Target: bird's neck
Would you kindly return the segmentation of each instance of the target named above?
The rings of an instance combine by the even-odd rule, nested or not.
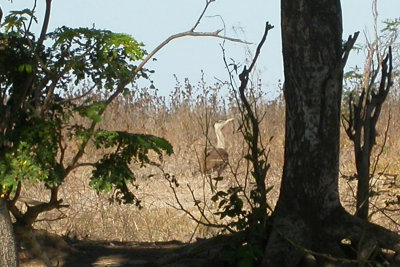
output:
[[[223,148],[224,150],[225,146],[225,141],[223,136],[222,133],[221,129],[217,129],[215,130],[217,141],[216,149],[217,148]]]

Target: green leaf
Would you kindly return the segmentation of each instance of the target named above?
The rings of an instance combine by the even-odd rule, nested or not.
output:
[[[30,64],[24,63],[26,64],[23,64],[18,67],[18,71],[21,72],[32,73],[33,69],[33,66]]]
[[[81,116],[86,117],[90,119],[95,122],[99,122],[102,120],[102,116],[101,115],[105,108],[106,108],[106,104],[103,102],[97,102],[84,106],[80,106],[75,109],[78,111]]]
[[[17,120],[12,135],[8,137],[9,142],[13,143],[13,146],[5,151],[0,158],[0,184],[13,188],[20,182],[28,179],[44,181],[47,187],[61,184],[63,179],[62,169],[56,160],[60,135],[58,131],[59,125],[57,120],[51,121],[47,121],[43,119],[36,118],[32,118],[28,120]]]
[[[95,163],[90,184],[97,192],[103,191],[110,192],[114,187],[119,193],[115,195],[115,201],[121,201],[125,203],[138,202],[137,198],[130,192],[127,185],[134,182],[136,178],[133,172],[129,167],[130,162],[133,159],[139,162],[143,165],[149,162],[148,154],[151,149],[161,156],[163,152],[169,155],[173,152],[171,144],[165,139],[157,137],[151,135],[135,134],[125,132],[113,131],[99,130],[94,133],[93,137],[96,148],[108,148],[117,147],[115,151],[105,155],[99,162]]]

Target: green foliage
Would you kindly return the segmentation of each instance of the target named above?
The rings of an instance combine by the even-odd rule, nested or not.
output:
[[[146,52],[142,49],[143,45],[128,35],[110,32],[110,31],[85,28],[72,29],[64,26],[49,34],[49,38],[53,41],[53,45],[49,47],[47,52],[52,55],[53,62],[49,62],[49,67],[54,71],[72,74],[69,78],[76,84],[88,78],[95,83],[98,88],[111,90],[115,87],[125,86],[128,83],[134,81],[136,67],[133,62],[142,59]]]
[[[36,73],[36,66],[34,62],[34,56],[28,40],[20,35],[16,35],[12,33],[0,34],[0,41],[3,45],[0,55],[0,82],[1,88],[0,95],[11,94],[17,91],[23,84],[28,74]]]
[[[102,102],[96,102],[90,103],[89,101],[89,105],[86,105],[84,104],[76,107],[75,109],[79,114],[80,116],[88,118],[92,121],[95,122],[100,122],[102,118],[101,114],[102,114],[106,107],[106,103]]]
[[[220,220],[228,217],[228,227],[241,233],[240,238],[233,246],[228,248],[222,255],[222,260],[228,263],[229,266],[258,266],[262,258],[263,250],[266,240],[267,222],[269,219],[269,211],[273,211],[267,204],[267,195],[273,186],[266,188],[266,175],[270,166],[268,162],[269,151],[259,142],[260,138],[259,123],[255,110],[257,109],[256,104],[251,107],[246,97],[243,93],[239,102],[242,119],[239,129],[248,147],[248,151],[244,158],[252,168],[249,172],[249,181],[245,181],[245,186],[238,186],[230,187],[226,192],[220,191],[213,196],[212,200],[218,203],[218,210],[215,214],[220,216]]]
[[[94,135],[94,145],[98,148],[103,148],[118,147],[115,151],[109,154],[105,154],[101,160],[94,164],[94,168],[90,184],[97,192],[103,191],[110,192],[115,186],[116,192],[113,200],[125,203],[134,203],[140,207],[140,201],[128,190],[128,184],[133,183],[136,179],[129,166],[133,158],[143,166],[151,161],[148,157],[149,150],[151,150],[157,153],[160,158],[164,152],[169,155],[174,152],[170,143],[164,139],[152,135],[134,134],[123,132],[99,130]]]
[[[385,26],[384,27],[381,31],[383,33],[387,33],[387,32],[391,33],[395,33],[397,36],[398,30],[399,32],[400,22],[400,18],[396,18],[394,19],[390,19],[383,21],[383,22]]]
[[[213,202],[218,202],[219,211],[215,214],[220,216],[221,219],[228,217],[235,220],[230,220],[229,226],[230,226],[240,231],[248,227],[246,218],[249,214],[249,212],[243,209],[243,201],[240,194],[244,191],[242,187],[231,187],[226,192],[222,191],[218,191],[212,198]]]
[[[8,188],[15,188],[18,183],[28,179],[44,181],[46,186],[51,187],[61,185],[63,178],[61,166],[56,162],[57,150],[57,146],[60,139],[59,126],[59,120],[48,121],[38,118],[21,118],[16,125],[12,135],[7,140],[15,145],[3,152],[0,158],[0,184],[4,185]]]
[[[147,154],[150,150],[154,150],[160,157],[164,152],[170,155],[173,153],[173,149],[170,143],[164,139],[151,135],[137,134],[133,134],[125,132],[117,131],[110,131],[100,130],[95,133],[94,137],[94,145],[98,148],[107,148],[115,146],[118,146],[118,150],[123,152],[126,156],[128,158],[134,157],[139,159],[142,162],[148,163],[149,161]]]
[[[32,11],[28,9],[23,9],[25,10],[17,11],[10,11],[10,14],[5,17],[5,21],[4,22],[1,26],[5,28],[5,32],[19,32],[23,33],[27,26],[26,23],[30,20],[34,20],[37,24],[37,19]]]
[[[94,131],[108,105],[117,95],[127,91],[129,85],[134,83],[138,77],[148,78],[149,70],[144,69],[137,71],[136,62],[142,60],[146,53],[142,44],[129,35],[91,28],[77,28],[61,27],[50,33],[42,33],[39,38],[30,29],[32,23],[38,22],[32,10],[25,9],[21,11],[11,11],[0,26],[0,97],[2,101],[0,105],[0,131],[0,181],[2,197],[9,194],[25,180],[42,181],[49,188],[59,187],[71,170],[81,165],[90,165],[94,167],[90,185],[98,192],[115,190],[114,200],[140,205],[140,201],[129,191],[128,186],[136,180],[130,163],[139,161],[141,166],[151,163],[148,154],[152,150],[160,157],[165,153],[169,155],[173,152],[171,144],[164,139],[153,136],[98,130]],[[110,152],[96,162],[79,162],[91,139],[97,149],[107,148]],[[65,137],[77,145],[78,149],[71,162],[65,162],[64,157],[66,152]],[[79,123],[79,117],[89,118],[89,125]]]
[[[348,71],[344,73],[344,80],[342,100],[343,105],[341,110],[343,118],[349,118],[350,114],[349,105],[349,100],[356,104],[359,100],[359,98],[363,91],[367,93],[366,98],[370,99],[372,95],[377,93],[377,88],[379,88],[379,71],[381,62],[374,62],[378,59],[382,60],[386,54],[389,46],[398,46],[398,36],[400,24],[400,18],[393,19],[389,19],[382,22],[383,26],[379,34],[374,41],[368,44],[358,44],[352,48],[358,53],[363,52],[367,55],[371,54],[371,59],[366,59],[365,66],[361,67],[357,66],[350,67]],[[396,67],[395,66],[392,75],[392,81],[397,77]],[[365,81],[366,77],[370,79],[370,81]],[[369,88],[362,88],[366,86]]]

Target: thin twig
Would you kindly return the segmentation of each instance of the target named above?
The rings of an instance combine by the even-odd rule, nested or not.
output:
[[[389,109],[389,115],[385,131],[384,136],[383,144],[380,147],[380,149],[376,157],[375,158],[374,165],[372,169],[372,174],[373,176],[376,172],[377,166],[379,162],[380,158],[383,153],[385,149],[388,138],[388,134],[390,125],[391,117],[391,113]]]
[[[29,21],[28,26],[26,30],[26,35],[29,32],[34,18],[32,15]],[[34,14],[37,4],[37,0],[34,0],[34,4],[31,10],[31,13]],[[1,18],[0,20],[1,22]]]
[[[206,0],[206,4],[201,14],[198,18],[194,25],[191,29],[190,31],[194,32],[193,31],[196,29],[199,24],[200,24],[201,20],[206,12],[208,8],[208,7],[211,3],[215,1],[216,0]]]

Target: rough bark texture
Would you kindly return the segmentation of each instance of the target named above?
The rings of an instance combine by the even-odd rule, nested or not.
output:
[[[342,52],[342,30],[340,1],[325,0],[305,1],[306,0],[294,1],[282,0],[282,31],[285,74],[286,124],[285,162],[281,193],[280,206],[303,211],[307,217],[315,218],[314,211],[320,211],[319,217],[324,218],[330,214],[332,210],[340,207],[337,182],[338,173],[339,151],[340,105],[342,86],[341,56]],[[306,206],[312,214],[307,214]]]
[[[280,196],[273,217],[272,229],[264,255],[263,266],[297,266],[306,252],[314,254],[318,266],[323,266],[328,262],[346,266],[344,261],[336,261],[335,258],[347,258],[340,245],[341,239],[346,238],[358,240],[372,238],[378,233],[383,238],[376,242],[383,246],[394,245],[399,239],[387,230],[374,225],[365,224],[358,219],[346,213],[340,203],[338,189],[340,111],[343,73],[342,25],[340,0],[281,0],[281,17],[285,82],[284,93],[286,104],[286,122],[284,168]],[[371,252],[373,245],[365,243],[365,255]]]
[[[363,153],[356,158],[357,178],[358,179],[357,184],[357,194],[356,215],[360,218],[368,221],[369,208],[370,186],[370,160],[369,155],[370,157],[370,151],[369,154]]]
[[[7,208],[7,204],[5,200],[0,198],[0,245],[1,247],[0,252],[0,266],[14,267],[18,266],[18,262],[14,232],[9,213]]]

